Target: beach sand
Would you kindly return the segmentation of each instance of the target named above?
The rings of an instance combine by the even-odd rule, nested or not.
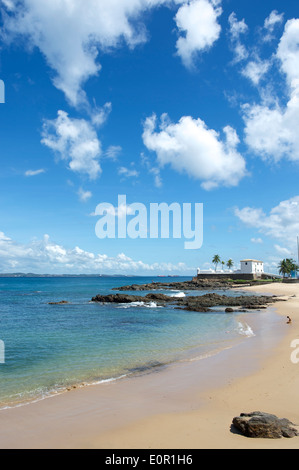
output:
[[[264,286],[247,287],[250,291],[277,295],[286,300],[272,305],[279,315],[276,328],[271,337],[256,336],[203,360],[187,361],[136,377],[77,389],[31,404],[0,411],[0,448],[90,448],[113,449],[284,449],[299,448],[299,437],[276,439],[252,439],[242,436],[231,429],[232,418],[242,412],[263,411],[287,418],[294,423],[299,423],[298,393],[299,389],[299,365],[292,362],[290,357],[293,350],[290,345],[292,340],[299,339],[299,284],[268,284]],[[287,314],[292,318],[292,324],[286,324]],[[267,322],[267,311],[262,318]]]

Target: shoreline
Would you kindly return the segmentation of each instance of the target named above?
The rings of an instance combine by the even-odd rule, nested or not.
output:
[[[299,414],[295,394],[299,381],[296,377],[296,366],[290,362],[290,341],[296,338],[296,316],[293,312],[299,302],[296,298],[290,298],[288,302],[277,302],[274,307],[280,315],[290,315],[294,323],[285,326],[284,319],[278,336],[270,347],[271,351],[264,351],[262,360],[253,354],[253,344],[262,348],[264,339],[258,336],[203,360],[187,362],[128,379],[80,388],[20,407],[1,410],[0,447],[5,448],[136,448],[243,448],[299,448],[299,440],[295,438],[271,441],[245,438],[230,431],[230,425],[233,418],[241,413],[259,410],[273,413],[299,424]],[[279,296],[299,294],[299,285],[268,285],[243,288],[255,292],[267,291]],[[277,374],[278,370],[284,376],[284,383]],[[281,399],[276,395],[281,390]],[[276,397],[275,406],[272,395]]]

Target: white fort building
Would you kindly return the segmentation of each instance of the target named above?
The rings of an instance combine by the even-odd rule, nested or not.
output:
[[[240,261],[240,263],[241,267],[239,271],[236,271],[245,274],[253,274],[257,275],[257,277],[262,275],[264,272],[264,267],[263,262],[258,260],[252,259],[245,259]]]
[[[207,271],[204,271],[199,268],[197,270],[197,278],[203,278],[207,277],[220,278],[243,279],[257,279],[263,277],[270,277],[274,275],[266,274],[264,272],[264,265],[263,261],[258,260],[254,259],[244,259],[240,261],[240,269],[234,270],[220,270],[218,271],[211,269]]]

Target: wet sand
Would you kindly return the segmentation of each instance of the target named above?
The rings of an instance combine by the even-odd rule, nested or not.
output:
[[[270,332],[260,325],[255,337],[249,338],[219,353],[205,359],[189,360],[139,376],[77,389],[28,405],[0,411],[0,448],[91,448],[114,449],[170,449],[267,448],[271,449],[286,448],[299,448],[299,438],[272,440],[246,438],[234,432],[231,428],[232,419],[241,413],[259,410],[275,414],[299,424],[298,392],[299,388],[299,364],[291,363],[290,356],[293,349],[289,346],[292,340],[299,338],[299,284],[269,284],[261,286],[243,288],[254,292],[263,292],[283,297],[288,301],[275,303],[273,307],[278,312]],[[262,322],[273,321],[273,313],[265,311],[262,316]],[[286,324],[286,315],[292,317],[292,324]]]

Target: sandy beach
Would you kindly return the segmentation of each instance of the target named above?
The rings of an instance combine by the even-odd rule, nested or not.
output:
[[[249,439],[231,430],[231,420],[242,412],[263,411],[287,418],[294,423],[299,423],[298,391],[299,387],[299,364],[294,364],[290,357],[293,350],[290,346],[292,340],[299,339],[299,284],[268,284],[264,286],[244,287],[251,291],[277,295],[286,301],[278,302],[273,305],[278,314],[277,326],[269,338],[259,335],[203,360],[187,361],[136,377],[77,389],[31,404],[0,411],[0,448],[86,448],[119,449],[285,449],[299,448],[299,437],[276,439]],[[292,324],[286,324],[286,315],[292,317]],[[263,320],[267,321],[267,312]]]

